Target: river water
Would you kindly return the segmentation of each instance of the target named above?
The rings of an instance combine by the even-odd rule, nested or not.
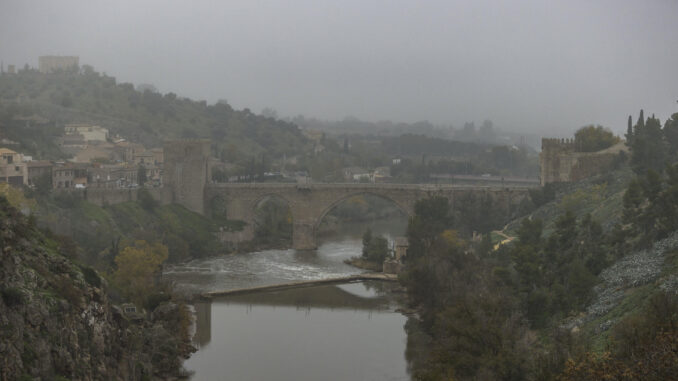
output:
[[[349,284],[328,285],[223,297],[195,304],[196,320],[194,343],[199,349],[183,365],[193,373],[193,380],[410,380],[405,353],[407,338],[404,328],[406,317],[395,311],[399,306],[389,289],[398,284],[383,282],[361,282]],[[198,260],[167,268],[162,276],[172,281],[178,290],[193,293],[259,286],[297,281],[330,278],[355,274],[362,271],[342,262],[361,253],[361,236],[366,224],[354,224],[321,240],[319,248],[312,251],[272,250]],[[384,234],[389,238],[404,234],[406,224],[403,220],[369,224],[375,234]]]

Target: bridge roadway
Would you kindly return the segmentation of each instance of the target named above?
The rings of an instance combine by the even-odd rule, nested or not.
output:
[[[529,187],[509,187],[457,185],[415,184],[396,184],[380,183],[376,184],[352,183],[207,183],[204,188],[203,208],[205,213],[213,214],[217,211],[225,209],[228,218],[246,221],[245,230],[239,234],[239,239],[245,240],[253,238],[255,209],[267,197],[278,197],[287,203],[291,211],[293,223],[293,247],[297,249],[313,249],[317,247],[315,237],[318,226],[326,214],[337,205],[347,199],[357,195],[371,194],[390,200],[408,216],[413,215],[416,201],[433,196],[442,196],[448,198],[453,208],[462,204],[491,200],[492,207],[509,217],[515,213],[519,204],[529,196]]]

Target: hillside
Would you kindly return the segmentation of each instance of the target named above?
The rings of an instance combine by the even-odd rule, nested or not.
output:
[[[161,94],[150,90],[138,91],[131,83],[118,83],[114,77],[96,73],[92,67],[85,65],[80,72],[63,72],[51,74],[42,74],[32,69],[22,70],[15,74],[0,74],[0,123],[3,127],[3,137],[19,142],[24,150],[35,149],[35,143],[49,145],[41,133],[38,141],[35,136],[24,129],[27,123],[19,118],[37,115],[50,121],[45,128],[55,129],[46,134],[57,132],[55,128],[67,123],[93,123],[108,128],[112,133],[143,144],[148,147],[160,147],[163,140],[175,138],[209,138],[214,142],[213,153],[218,157],[233,160],[243,160],[265,153],[271,157],[295,154],[311,148],[308,141],[294,124],[254,114],[249,109],[235,110],[225,103],[209,105],[204,101],[197,101],[180,97],[173,93]]]
[[[238,223],[230,221],[220,221],[219,225],[207,217],[194,213],[179,205],[146,205],[141,202],[129,202],[101,207],[64,194],[39,200],[37,212],[39,225],[48,228],[61,236],[70,237],[82,250],[80,257],[92,264],[111,265],[114,257],[123,245],[139,239],[155,242],[160,242],[169,248],[168,262],[173,262],[219,254],[227,250],[216,239],[213,233],[221,226],[232,224],[237,230]]]
[[[180,374],[181,358],[191,352],[191,348],[184,339],[181,307],[173,303],[162,304],[154,310],[152,318],[140,314],[133,318],[112,303],[107,284],[98,273],[86,266],[78,265],[63,255],[66,249],[49,236],[38,231],[33,221],[26,218],[8,204],[5,198],[0,197],[0,295],[0,357],[2,361],[0,376],[3,380],[28,379],[47,379],[54,380],[77,379],[83,380],[168,378]]]

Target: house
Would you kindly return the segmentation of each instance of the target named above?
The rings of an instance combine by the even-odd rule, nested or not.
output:
[[[406,237],[396,237],[396,238],[393,244],[393,257],[385,260],[382,267],[382,271],[386,274],[399,274],[403,269],[403,259],[406,255],[407,249],[409,245],[408,241]]]
[[[362,168],[358,167],[348,167],[343,170],[344,174],[344,178],[349,181],[372,181],[372,174],[366,170]]]
[[[6,148],[0,148],[0,182],[4,182],[16,186],[27,185],[28,176],[26,163],[23,160],[22,154]]]
[[[75,189],[77,184],[79,189],[87,185],[87,168],[83,165],[78,165],[71,163],[57,163],[52,170],[52,186],[56,189]]]
[[[36,185],[36,181],[42,177],[47,177],[52,181],[52,163],[48,161],[31,161],[27,163],[27,171],[28,177],[27,184],[32,187]]]
[[[395,238],[394,247],[394,256],[396,260],[401,261],[402,261],[402,258],[406,256],[409,245],[408,239],[405,237],[397,237]]]
[[[372,178],[375,183],[387,182],[386,181],[391,178],[390,171],[390,167],[376,167],[372,175]]]

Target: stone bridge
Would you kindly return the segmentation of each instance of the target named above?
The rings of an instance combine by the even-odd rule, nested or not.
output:
[[[527,195],[527,188],[504,188],[393,184],[327,184],[319,183],[307,184],[263,183],[258,184],[226,183],[207,185],[204,190],[205,199],[204,208],[209,214],[210,206],[215,204],[214,200],[219,199],[218,204],[226,204],[227,218],[245,221],[247,225],[244,239],[253,238],[253,228],[256,208],[261,201],[272,196],[285,200],[291,210],[293,230],[292,242],[295,249],[316,249],[315,235],[319,225],[327,213],[340,203],[354,196],[369,194],[381,197],[391,201],[408,216],[413,216],[416,201],[427,197],[438,196],[447,197],[454,209],[455,200],[469,200],[468,195],[478,196],[487,195],[493,200],[493,204],[509,215]]]
[[[291,211],[293,222],[293,247],[297,249],[316,249],[315,233],[323,218],[334,206],[351,197],[366,194],[371,194],[390,200],[409,216],[413,215],[416,201],[433,196],[443,196],[448,198],[453,208],[456,202],[467,202],[480,196],[490,196],[496,208],[500,208],[507,217],[513,214],[517,207],[529,194],[527,187],[511,188],[416,184],[359,184],[355,183],[339,184],[313,183],[308,184],[286,183],[228,183],[216,184],[210,182],[209,167],[210,145],[208,140],[166,142],[164,150],[165,158],[164,185],[165,202],[179,203],[190,209],[199,213],[214,215],[213,207],[216,199],[225,207],[228,219],[241,220],[247,223],[244,231],[240,233],[240,240],[252,239],[254,235],[254,224],[255,210],[258,204],[267,197],[276,196],[286,201]]]

